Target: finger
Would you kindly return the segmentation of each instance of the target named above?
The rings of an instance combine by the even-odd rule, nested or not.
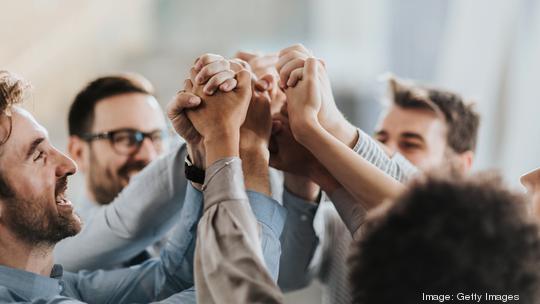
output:
[[[237,80],[233,78],[234,79],[227,79],[224,83],[219,86],[219,89],[224,92],[229,92],[233,90],[236,86],[237,84]]]
[[[223,60],[216,61],[206,65],[200,70],[195,79],[197,84],[203,84],[205,83],[211,78],[215,75],[221,72],[225,71],[230,70],[230,64],[228,60],[223,59]]]
[[[223,83],[224,85],[227,80],[234,79],[235,75],[235,73],[231,70],[225,70],[214,75],[206,84],[203,89],[204,93],[211,95],[212,95]]]
[[[193,84],[191,80],[189,79],[185,79],[184,82],[184,90],[190,92],[191,92],[193,88]]]
[[[195,81],[196,75],[197,77],[198,72],[193,66],[190,70],[189,80],[193,83],[191,84],[196,83]]]
[[[289,77],[288,81],[286,84],[287,87],[295,87],[298,82],[299,81],[303,79],[303,75],[305,68],[301,67],[302,68],[297,68],[297,69],[293,71]]]
[[[234,57],[245,61],[247,62],[257,57],[258,56],[256,53],[247,51],[238,51],[235,55]]]
[[[243,69],[245,69],[250,71],[252,70],[250,65],[244,60],[237,58],[236,58],[229,60],[230,66],[230,67],[234,72],[238,72]]]
[[[251,94],[251,78],[252,74],[248,71],[244,69],[244,70],[239,71],[236,75],[237,82],[236,90],[241,94],[239,95],[247,94]]]
[[[310,56],[312,55],[311,51],[307,49],[304,45],[300,44],[295,44],[291,46],[281,50],[278,55],[278,56],[282,57],[281,56],[292,51],[297,51],[303,53],[308,56]]]
[[[304,66],[305,60],[306,59],[300,58],[295,58],[284,65],[279,72],[279,74],[280,80],[282,84],[287,84],[289,87],[288,82],[291,73],[295,70]]]
[[[306,59],[310,57],[310,56],[301,52],[297,51],[291,51],[279,57],[278,61],[276,65],[276,69],[280,72],[283,66],[294,59],[299,58]]]
[[[201,70],[204,66],[216,61],[219,61],[224,59],[222,55],[212,54],[208,53],[203,55],[198,58],[197,59],[194,65],[194,68],[197,72]]]
[[[167,106],[167,112],[169,119],[174,120],[178,118],[183,112],[186,109],[194,108],[200,105],[201,99],[197,96],[191,93],[187,92],[181,92],[175,96]]]
[[[255,82],[255,89],[259,91],[270,91],[274,88],[277,77],[275,75],[271,74],[265,74]]]

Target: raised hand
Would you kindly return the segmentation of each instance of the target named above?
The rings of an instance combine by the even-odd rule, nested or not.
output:
[[[325,63],[321,59],[317,59],[321,62],[318,66],[318,77],[322,103],[318,116],[320,124],[331,134],[350,147],[354,146],[357,138],[356,128],[346,120],[336,106],[333,95],[329,78],[327,74]],[[280,81],[280,86],[285,90],[290,87],[294,87],[299,80],[302,79],[303,73],[302,68],[308,58],[313,57],[312,53],[299,43],[290,47],[284,49],[279,52],[279,59],[276,67],[279,73]]]
[[[192,88],[192,84],[190,80],[186,80],[184,85],[185,89],[177,93],[177,95],[171,100],[167,106],[167,114],[177,134],[179,134],[186,141],[189,155],[190,155],[191,159],[196,166],[200,168],[205,168],[205,152],[201,134],[196,130],[187,116],[185,110],[195,108],[199,106],[202,100],[197,96],[191,93]]]
[[[218,90],[225,92],[229,92],[235,88],[237,84],[237,81],[234,74],[243,68],[249,68],[246,66],[242,66],[237,62],[232,62],[219,55],[206,53],[197,58],[190,72],[190,78],[193,84],[199,85],[203,85],[203,92],[208,95],[212,95]]]
[[[287,98],[287,111],[289,118],[290,126],[295,139],[302,144],[310,135],[310,130],[323,127],[319,122],[318,115],[322,106],[322,102],[320,84],[318,77],[320,62],[315,58],[311,58],[306,59],[304,67],[296,70],[302,73],[302,79],[293,87],[288,87],[285,91]]]
[[[239,153],[239,147],[240,127],[244,123],[252,94],[251,79],[251,74],[246,70],[241,70],[236,75],[237,85],[235,89],[227,93],[219,91],[212,96],[204,95],[204,86],[199,84],[192,86],[192,93],[202,98],[201,104],[195,109],[190,109],[186,111],[187,116],[199,134],[203,137],[206,150],[206,163],[209,164],[220,158],[227,156],[237,156]],[[223,149],[209,150],[209,144],[213,148],[220,147],[214,143],[224,144]]]

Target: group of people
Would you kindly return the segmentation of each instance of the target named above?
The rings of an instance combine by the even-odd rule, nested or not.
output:
[[[325,63],[302,45],[293,45],[274,54],[237,53],[233,59],[209,53],[197,57],[183,86],[168,105],[165,118],[149,82],[138,74],[109,75],[93,80],[78,93],[70,106],[68,157],[50,143],[47,132],[22,105],[32,91],[29,82],[8,71],[0,71],[0,303],[283,303],[283,293],[307,287],[315,278],[323,283],[323,303],[397,303],[446,302],[474,294],[495,302],[540,303],[540,239],[537,222],[540,214],[540,169],[521,178],[531,195],[527,198],[506,188],[500,178],[491,173],[471,174],[480,119],[474,108],[456,93],[389,76],[384,108],[372,137],[350,123],[336,106]],[[69,178],[78,168],[85,176],[85,198],[73,205],[65,195]],[[173,127],[175,135],[168,134],[168,125]]]

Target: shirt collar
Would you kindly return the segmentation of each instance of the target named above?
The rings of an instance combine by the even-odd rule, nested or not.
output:
[[[0,285],[5,287],[30,300],[38,298],[50,298],[59,295],[62,291],[60,280],[63,274],[63,268],[59,265],[54,265],[52,269],[50,277],[43,276],[30,272],[0,265]]]

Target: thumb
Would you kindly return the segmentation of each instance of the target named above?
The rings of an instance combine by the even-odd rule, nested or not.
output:
[[[245,69],[241,69],[236,75],[236,78],[238,83],[236,88],[235,91],[237,91],[240,95],[244,96],[248,94],[251,94],[252,90],[251,85],[251,73]]]

